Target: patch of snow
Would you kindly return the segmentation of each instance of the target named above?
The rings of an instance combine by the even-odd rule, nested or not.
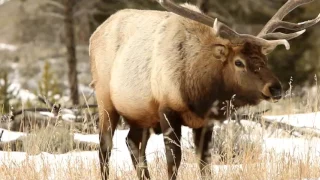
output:
[[[74,122],[76,118],[76,117],[73,113],[72,111],[72,114],[63,114],[63,112],[59,112],[61,113],[61,116],[62,120],[70,122]],[[54,117],[56,116],[51,112],[48,112],[42,111],[38,113],[40,113],[40,114],[45,116],[53,118]]]
[[[298,127],[304,127],[315,128],[320,129],[320,112],[315,112],[315,113],[297,114],[286,115],[270,116],[262,116],[267,119],[285,123]]]
[[[5,163],[9,167],[13,166],[13,164],[20,165],[26,161],[30,161],[34,162],[36,170],[40,171],[43,166],[50,166],[51,172],[50,179],[55,179],[59,170],[72,166],[82,166],[87,165],[87,167],[91,166],[94,164],[98,166],[99,159],[97,151],[70,152],[65,154],[60,154],[56,155],[45,153],[33,156],[27,156],[27,154],[22,152],[0,152],[0,166]],[[316,157],[320,157],[320,139],[316,139],[288,138],[263,138],[263,152],[271,152],[276,154],[287,154],[291,157],[300,158],[304,158],[305,156]],[[113,147],[110,159],[110,165],[114,168],[118,176],[120,176],[128,171],[134,170],[131,161],[130,153],[127,147],[125,140],[129,130],[116,130],[113,137]],[[265,116],[265,118],[272,119],[300,127],[313,127],[320,128],[320,117],[319,113],[310,113],[308,114],[303,114],[280,116]],[[146,153],[147,162],[152,162],[158,157],[165,157],[165,150],[162,133],[161,135],[152,134],[147,144]],[[183,126],[182,131],[181,148],[192,148],[193,146],[192,130],[190,128]],[[99,144],[99,134],[90,134],[88,135],[76,133],[74,135],[74,139],[79,141]],[[25,133],[17,132],[12,132],[5,130],[4,131],[1,141],[7,142],[26,135]],[[242,168],[241,165],[232,166],[224,165],[211,165],[212,169],[217,172],[230,168]],[[256,123],[250,121],[242,120],[240,122],[252,126],[256,126]],[[195,163],[188,163],[188,165],[197,167]]]
[[[79,84],[79,91],[84,94],[90,94],[94,93],[94,91],[90,86],[89,88],[89,84],[87,85]]]
[[[60,111],[62,120],[70,122],[74,122],[76,119],[77,118],[73,111],[72,111],[68,109],[61,109]],[[54,113],[50,112],[43,111],[39,112],[42,115],[53,118],[54,117],[55,117]]]
[[[7,44],[3,43],[0,43],[0,50],[5,50],[13,52],[17,50],[18,48],[14,45]],[[10,0],[0,0],[0,5],[4,4],[6,2]]]
[[[9,167],[21,165],[26,162],[34,164],[35,168],[39,173],[44,166],[51,168],[50,169],[50,179],[55,179],[58,175],[59,170],[70,168],[70,164],[73,167],[91,167],[94,163],[97,167],[99,162],[98,155],[98,151],[69,152],[69,153],[56,155],[45,153],[44,152],[37,155],[28,156],[25,152],[0,152],[0,165],[6,165]],[[265,152],[274,152],[278,154],[286,153],[298,158],[302,158],[311,152],[312,152],[314,156],[320,156],[320,140],[308,140],[297,138],[265,138],[263,146]],[[131,160],[130,154],[125,142],[125,139],[129,130],[116,130],[113,139],[113,147],[110,159],[110,164],[116,171],[118,177],[125,173],[134,169]],[[165,151],[163,140],[163,136],[152,134],[148,142],[146,151],[147,161],[152,162],[157,157],[165,157]],[[99,138],[98,134],[93,134],[87,135],[76,133],[74,135],[74,139],[85,142],[89,142],[99,144]],[[190,138],[191,129],[186,127],[182,127],[182,148],[188,148],[192,146],[192,138]],[[27,135],[24,133],[12,132],[5,130],[2,141],[8,141]],[[242,168],[242,165],[212,165],[212,170],[216,172],[223,171],[230,168]],[[188,163],[187,166],[192,166],[197,167],[197,164],[193,163]]]
[[[8,167],[15,167],[23,165],[25,163],[32,164],[37,172],[40,172],[43,167],[51,169],[47,172],[51,172],[48,179],[52,180],[58,178],[54,178],[58,175],[59,170],[63,169],[67,169],[67,167],[81,168],[81,166],[88,166],[86,167],[92,166],[93,161],[98,166],[98,151],[85,152],[87,151],[81,152],[74,152],[63,154],[56,155],[43,152],[37,155],[30,156],[23,152],[6,152],[0,151],[0,165],[5,165]]]
[[[62,114],[62,119],[66,121],[75,121],[76,117],[74,114]]]
[[[9,91],[13,91],[13,95],[14,93],[18,99],[22,100],[22,102],[25,102],[29,100],[34,100],[38,97],[36,95],[25,89],[23,89],[21,88],[21,84],[17,82],[14,82],[15,81],[17,81],[17,78],[13,78],[15,79],[9,87],[8,89]]]
[[[21,132],[14,132],[4,129],[0,128],[0,132],[3,131],[4,131],[1,138],[1,142],[7,142],[15,140],[23,136],[25,136],[28,134]]]
[[[53,113],[49,112],[42,111],[38,113],[44,116],[51,117],[51,118],[55,117]]]
[[[82,141],[83,142],[94,143],[99,144],[99,135],[97,134],[86,134],[74,133],[74,140]]]
[[[20,89],[18,95],[17,94],[18,98],[22,100],[22,102],[26,102],[28,100],[34,100],[38,97],[29,91],[25,89]]]
[[[280,154],[284,153],[297,158],[302,158],[308,155],[309,156],[319,157],[320,153],[320,139],[312,139],[292,138],[268,138],[264,139],[264,150],[269,152],[271,151],[277,153],[275,154]]]
[[[0,166],[5,165],[9,166],[7,167],[12,167],[14,165],[19,165],[23,163],[23,160],[24,162],[27,156],[28,158],[28,155],[26,153],[22,152],[12,152],[0,151]]]

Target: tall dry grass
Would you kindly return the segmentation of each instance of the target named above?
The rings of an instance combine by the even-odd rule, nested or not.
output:
[[[281,180],[304,179],[315,179],[320,178],[320,157],[311,152],[305,151],[302,157],[298,158],[290,153],[278,153],[271,151],[265,151],[263,148],[263,141],[264,135],[274,130],[266,129],[263,125],[241,126],[237,122],[215,127],[214,138],[212,144],[212,162],[209,173],[204,176],[202,176],[197,165],[198,160],[193,149],[183,149],[182,160],[178,175],[178,179],[185,180],[208,179],[247,180]],[[27,152],[25,160],[21,163],[11,162],[9,158],[1,156],[0,179],[19,180],[61,179],[65,180],[92,179],[100,179],[100,170],[98,164],[98,159],[97,146],[93,145],[80,145],[72,139],[72,130],[54,126],[48,126],[31,132],[30,135],[20,141],[21,145],[18,150]],[[295,95],[291,88],[287,91],[285,99],[275,104],[265,103],[255,107],[246,107],[238,111],[238,113],[244,112],[249,114],[253,112],[261,111],[273,107],[267,114],[286,114],[314,112],[319,110],[319,94],[317,89],[312,92],[308,92],[302,97]],[[52,165],[51,161],[46,158],[42,152],[48,152],[52,154],[56,154],[70,152],[79,152],[83,150],[96,152],[96,158],[88,159],[79,157],[76,161],[70,159],[66,166]],[[159,152],[154,160],[148,163],[151,179],[158,180],[162,180],[167,178],[165,155]],[[128,170],[124,167],[132,166],[131,161],[129,159],[123,167],[117,167],[111,166],[111,170],[110,179],[122,180],[137,179],[136,173],[132,168]],[[13,156],[17,155],[9,146],[5,150]],[[43,156],[38,162],[33,159],[34,155]],[[276,137],[284,136],[291,137],[289,131],[286,135],[281,134]],[[117,162],[111,162],[112,165],[117,164]],[[55,176],[51,177],[54,171]]]
[[[183,160],[179,170],[178,179],[186,180],[207,179],[234,179],[239,180],[243,179],[248,180],[281,180],[304,179],[318,179],[320,176],[320,157],[311,159],[307,157],[304,159],[297,159],[287,154],[278,154],[270,153],[262,155],[256,154],[254,155],[261,157],[255,160],[243,158],[241,164],[229,165],[213,165],[211,173],[206,176],[201,177],[201,173],[197,166],[195,157],[193,153],[188,150],[183,152]],[[88,162],[83,159],[79,159],[79,161],[70,163],[67,167],[52,167],[49,162],[44,161],[40,169],[36,168],[38,166],[35,162],[26,160],[22,165],[4,165],[0,167],[0,179],[25,180],[34,180],[53,179],[51,175],[52,171],[55,171],[54,179],[73,180],[86,179],[100,179],[100,171],[96,161],[90,161]],[[167,178],[166,171],[166,165],[164,157],[160,156],[148,165],[152,179],[157,180],[162,180]],[[110,180],[126,180],[137,179],[137,177],[134,170],[126,170],[119,168],[117,169],[111,168]],[[123,171],[121,176],[117,175],[118,171]]]

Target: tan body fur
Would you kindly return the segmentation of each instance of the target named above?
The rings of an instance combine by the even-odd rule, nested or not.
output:
[[[159,120],[158,110],[160,105],[164,105],[169,106],[175,110],[181,112],[185,118],[185,124],[194,128],[202,126],[204,122],[191,112],[181,98],[180,88],[182,79],[181,71],[184,67],[186,62],[181,59],[195,55],[192,53],[200,51],[206,51],[207,42],[211,45],[215,40],[215,36],[210,28],[195,22],[190,24],[190,20],[184,18],[171,13],[165,12],[152,11],[145,12],[137,10],[122,10],[108,19],[91,37],[90,45],[91,64],[96,91],[104,91],[100,93],[109,93],[111,98],[107,100],[107,106],[113,106],[117,111],[135,124],[145,127],[153,127]],[[180,43],[185,41],[188,43],[184,46],[189,46],[194,52],[185,52],[185,54],[181,54],[179,47]],[[190,37],[187,31],[191,31],[199,34],[199,39],[194,39],[194,34]],[[213,73],[220,70],[212,69]],[[188,61],[196,61],[194,58]]]
[[[211,139],[212,129],[206,127],[208,119],[225,120],[226,115],[223,109],[223,102],[228,101],[236,94],[233,104],[237,107],[256,104],[263,100],[268,100],[272,98],[281,98],[281,86],[279,81],[267,67],[267,58],[262,52],[261,47],[251,43],[237,44],[232,44],[229,40],[220,38],[212,28],[200,23],[169,12],[136,10],[126,9],[116,13],[109,18],[95,31],[90,40],[91,71],[99,109],[100,129],[100,159],[102,175],[108,177],[108,169],[107,165],[112,147],[112,135],[116,127],[120,115],[124,117],[130,125],[130,130],[127,137],[128,148],[141,150],[133,151],[131,155],[139,176],[145,172],[145,177],[150,178],[146,166],[137,166],[136,156],[144,156],[146,144],[149,135],[145,128],[161,128],[161,132],[169,139],[164,138],[166,146],[166,153],[168,168],[168,177],[175,179],[181,159],[181,148],[172,143],[166,142],[170,139],[179,144],[182,124],[194,129],[196,151],[201,154],[201,161],[206,162],[205,152],[208,148],[208,143]],[[199,12],[196,6],[184,5],[189,8]],[[199,143],[204,134],[204,140],[203,149]],[[138,158],[140,163],[146,163],[144,158]],[[212,105],[217,106],[215,111],[211,111]],[[204,167],[204,163],[200,163],[200,168]],[[175,134],[171,133],[173,128]],[[171,152],[175,153],[174,157]]]
[[[313,26],[320,21],[320,16],[306,22],[294,24],[283,20],[284,16],[297,7],[312,1],[309,0],[288,0],[266,24],[258,35],[239,34],[225,24],[205,15],[195,6],[187,4],[179,5],[170,0],[158,0],[161,6],[173,13],[159,11],[126,9],[119,11],[107,19],[91,36],[89,50],[91,62],[91,69],[96,97],[98,102],[100,139],[99,159],[102,179],[107,179],[109,172],[108,165],[112,148],[112,140],[120,115],[130,124],[130,129],[126,138],[126,142],[139,179],[150,179],[145,152],[148,139],[150,135],[149,128],[154,128],[156,133],[163,133],[168,169],[168,179],[176,180],[181,160],[181,126],[185,125],[193,129],[193,138],[201,174],[205,175],[211,156],[209,142],[212,141],[213,127],[207,122],[212,119],[224,121],[229,113],[225,107],[231,101],[234,109],[246,105],[255,105],[263,100],[267,100],[275,102],[282,98],[282,86],[278,79],[268,67],[267,54],[272,52],[277,46],[282,45],[288,50],[291,46],[287,40],[295,38],[304,33],[306,28]],[[279,28],[294,30],[294,33],[281,33],[274,31]]]

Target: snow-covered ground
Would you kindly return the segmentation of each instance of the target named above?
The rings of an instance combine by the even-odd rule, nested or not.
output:
[[[34,162],[36,170],[40,170],[43,166],[49,164],[51,168],[51,179],[54,179],[56,171],[58,173],[57,167],[61,168],[69,166],[71,163],[75,165],[80,163],[82,166],[87,163],[89,165],[93,163],[98,164],[98,152],[96,151],[70,152],[65,154],[52,155],[44,152],[37,155],[28,156],[25,152],[8,152],[0,151],[0,165],[6,165],[9,167],[14,164],[15,165],[23,164],[25,161]],[[313,157],[320,157],[320,139],[315,138],[311,140],[300,138],[272,138],[264,137],[263,142],[263,151],[268,152],[273,152],[277,154],[281,154],[286,153],[297,158],[303,158],[307,153]],[[120,171],[116,171],[118,175],[125,172],[133,169],[130,158],[130,155],[125,143],[125,138],[129,130],[116,130],[113,142],[114,146],[111,157],[111,166],[114,168],[120,168]],[[267,116],[264,118],[272,119],[290,124],[299,127],[311,127],[320,129],[320,117],[319,113],[308,113],[310,114],[305,114],[278,116]],[[152,135],[148,142],[146,151],[147,157],[147,161],[150,162],[154,160],[159,155],[164,157],[164,144],[162,135]],[[183,127],[182,132],[182,148],[191,148],[192,144],[191,128]],[[86,135],[75,133],[73,139],[86,142],[98,143],[99,139],[97,134]],[[4,131],[1,141],[7,142],[26,135],[25,133],[13,132],[5,130]],[[223,166],[211,166],[216,170],[226,167]]]
[[[1,43],[0,44],[0,50],[3,50],[12,51],[10,52],[15,51],[18,49],[17,46],[9,44]],[[0,0],[0,5],[4,4],[6,1],[10,1],[8,0]]]
[[[320,129],[320,112],[314,112],[316,113],[298,114],[287,115],[271,116],[264,116],[264,118],[277,121],[280,122],[286,123],[297,127],[304,127],[311,128]]]

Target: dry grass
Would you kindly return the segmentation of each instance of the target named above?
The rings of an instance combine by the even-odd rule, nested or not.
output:
[[[271,179],[275,180],[308,179],[320,177],[320,157],[311,159],[307,157],[304,159],[298,160],[287,154],[280,154],[268,153],[260,158],[258,161],[251,162],[253,161],[244,158],[242,163],[238,165],[220,166],[214,164],[210,175],[201,178],[204,179],[226,179],[267,180]],[[44,161],[41,168],[37,169],[39,165],[32,161],[27,160],[20,166],[12,164],[10,165],[4,165],[0,167],[0,179],[12,179],[17,180],[21,179],[28,180],[53,179],[50,177],[51,171],[56,171],[55,179],[75,180],[82,179],[99,179],[99,168],[96,161],[87,161],[79,159],[79,162],[70,162],[67,167],[52,167],[49,162]],[[200,172],[195,163],[195,156],[190,152],[184,150],[184,157],[179,172],[178,179],[194,180],[201,179]],[[160,157],[148,165],[151,175],[151,179],[160,180],[166,179],[166,166],[164,157]],[[131,170],[112,169],[110,179],[121,179],[125,180],[136,179],[135,171]],[[116,176],[116,171],[123,171],[121,176]]]
[[[316,85],[311,88],[298,88],[292,91],[293,87],[289,88],[285,93],[283,99],[276,103],[267,102],[263,102],[258,105],[259,106],[249,107],[244,108],[248,111],[262,111],[267,109],[271,110],[266,114],[271,115],[296,114],[301,113],[308,113],[320,111],[320,97],[319,93],[320,89],[317,85],[317,81],[316,80]]]
[[[270,180],[308,179],[320,177],[320,158],[309,152],[305,152],[304,157],[299,159],[289,154],[278,154],[274,152],[263,152],[261,145],[261,141],[245,136],[247,138],[239,138],[241,133],[245,132],[233,123],[229,123],[232,125],[217,129],[216,140],[214,140],[212,153],[216,160],[211,166],[211,173],[204,177],[201,177],[200,171],[197,165],[197,159],[192,149],[184,149],[182,161],[179,171],[178,179],[186,180],[209,179],[223,179]],[[22,179],[26,180],[59,179],[71,180],[86,179],[100,179],[100,172],[98,164],[97,151],[92,151],[96,154],[96,158],[88,159],[81,157],[67,159],[66,163],[52,163],[48,157],[44,153],[38,154],[41,151],[50,152],[56,151],[57,144],[61,144],[64,147],[69,147],[68,133],[59,128],[55,129],[41,129],[36,136],[35,132],[31,134],[32,138],[25,142],[28,155],[22,163],[9,162],[7,158],[0,158],[4,161],[0,167],[0,179],[8,179],[17,180]],[[151,175],[151,179],[158,180],[166,179],[167,175],[166,170],[165,156],[159,152],[156,159],[148,164]],[[111,171],[110,179],[125,180],[137,179],[135,171],[131,169],[129,170],[125,167],[132,166],[130,161],[126,161],[124,165],[116,168],[112,166]],[[225,154],[223,162],[218,154]],[[12,156],[17,156],[16,152],[9,151]],[[32,154],[37,154],[37,161]],[[63,136],[67,139],[61,142]],[[112,165],[118,162],[111,162]],[[51,176],[54,171],[54,178]],[[249,132],[247,128],[246,132]]]
[[[229,125],[216,129],[212,146],[213,163],[211,164],[210,173],[202,177],[199,169],[197,165],[197,159],[194,153],[193,149],[183,149],[182,162],[179,170],[178,179],[185,180],[210,179],[251,180],[281,180],[304,179],[316,179],[320,177],[320,157],[311,152],[304,152],[303,157],[298,158],[292,154],[286,153],[281,154],[271,151],[265,151],[263,148],[263,134],[257,133],[257,127],[239,126],[235,123],[230,123]],[[28,139],[22,141],[23,146],[28,155],[22,163],[11,161],[7,158],[0,156],[0,180],[5,179],[13,180],[62,179],[67,180],[90,179],[100,179],[100,170],[98,164],[98,154],[96,150],[96,146],[80,146],[75,144],[70,135],[70,131],[56,127],[49,127],[31,132]],[[318,92],[315,97],[308,94],[303,97],[290,97],[272,106],[273,110],[268,114],[290,114],[298,112],[313,112],[319,109],[318,104]],[[70,158],[66,164],[58,163],[52,164],[53,160],[47,159],[43,152],[55,153],[78,152],[83,150],[95,152],[94,158],[88,159],[79,157],[75,160]],[[118,162],[112,162],[110,179],[125,180],[137,179],[136,172],[131,168],[126,167],[132,167],[131,161],[127,160],[123,165],[115,167]],[[155,180],[162,180],[167,178],[165,155],[159,152],[154,160],[148,164],[151,178]],[[250,112],[254,112],[264,110],[271,106],[267,103],[264,103],[257,107],[244,108],[243,111]],[[258,131],[266,134],[269,130],[260,126]],[[10,152],[10,147],[7,149],[12,156],[17,156],[16,152]],[[49,156],[54,159],[54,154]],[[36,162],[34,156],[38,157]],[[51,177],[53,171],[55,176]]]

